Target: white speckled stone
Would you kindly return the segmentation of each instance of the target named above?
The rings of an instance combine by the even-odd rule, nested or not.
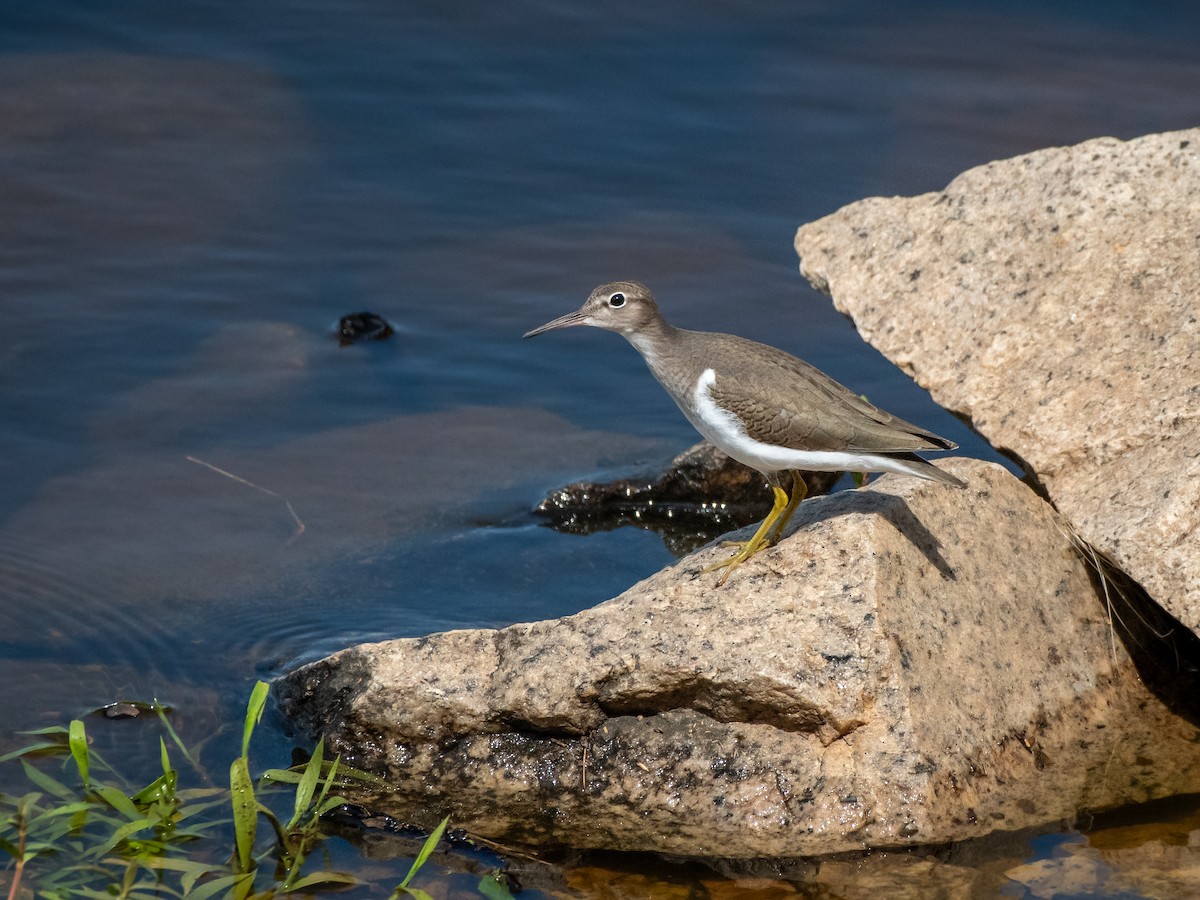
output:
[[[863,336],[911,374],[944,406],[969,417],[991,443],[1024,459],[1083,538],[1110,555],[1160,603],[1195,632],[1200,625],[1200,130],[1194,129],[1126,141],[1104,138],[984,165],[960,175],[945,190],[916,197],[862,200],[799,230],[795,242],[804,274],[853,319]]]

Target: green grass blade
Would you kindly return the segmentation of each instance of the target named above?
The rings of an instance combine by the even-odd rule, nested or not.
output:
[[[282,784],[298,784],[303,777],[303,773],[287,769],[281,769],[273,768],[265,771],[260,778],[265,781]]]
[[[91,770],[96,771],[101,769],[110,774],[117,780],[123,784],[128,785],[127,779],[122,776],[98,753],[93,748],[89,748],[89,762]]]
[[[148,804],[160,801],[171,801],[177,798],[176,790],[177,776],[175,770],[168,770],[133,796],[134,802],[141,804]]]
[[[85,855],[95,858],[103,857],[125,840],[135,834],[153,827],[155,823],[151,818],[143,818],[136,821],[128,822],[116,829],[99,847],[90,851]]]
[[[156,698],[153,702],[152,707],[161,723],[174,743],[194,770],[198,772],[203,772],[198,762],[181,739],[166,715],[167,707],[163,706]],[[170,767],[166,759],[165,746],[163,752],[163,764],[164,772]]]
[[[226,790],[222,787],[214,787],[196,788],[186,788],[177,791],[177,796],[180,801],[186,803],[216,797],[223,797]]]
[[[332,762],[321,786],[321,790],[315,805],[319,808],[323,806],[328,795],[337,777],[340,761],[340,753]],[[324,813],[317,812],[318,816]]]
[[[81,720],[71,720],[69,727],[69,747],[76,764],[85,789],[90,788],[90,770],[88,745],[84,725]]]
[[[296,827],[304,814],[310,807],[321,772],[323,761],[323,738],[317,744],[305,768],[301,779],[295,791],[294,810],[293,816],[286,827],[290,830]]]
[[[96,806],[83,800],[79,800],[75,803],[66,803],[47,810],[37,817],[39,821],[47,821],[57,818],[80,815],[91,818],[96,821],[106,821],[106,816],[88,814],[95,814]],[[121,820],[112,820],[116,822]]]
[[[478,892],[489,900],[514,900],[507,881],[501,873],[490,873],[482,878],[477,887]]]
[[[250,880],[252,876],[248,874],[238,874],[221,877],[206,883],[198,888],[188,891],[185,895],[192,900],[207,900],[211,897],[217,896],[226,891],[230,891],[230,896],[245,896],[245,890],[229,890],[233,888],[244,889],[246,881]]]
[[[23,747],[0,756],[0,764],[25,756],[51,752],[60,754],[64,749],[65,745],[60,741],[40,741]]]
[[[24,730],[17,732],[19,734],[33,736],[38,736],[57,735],[65,739],[69,733],[68,728],[60,725],[55,725],[38,729],[28,730]]]
[[[206,813],[210,810],[224,805],[226,801],[225,792],[223,791],[213,799],[207,799],[202,802],[185,802],[176,814],[176,823],[184,823],[199,815]]]
[[[334,809],[348,804],[349,802],[346,798],[339,795],[335,795],[324,799],[314,809],[315,814],[318,818],[324,816]]]
[[[94,790],[107,804],[131,821],[142,818],[142,814],[131,799],[118,789],[107,785],[99,785]]]
[[[237,851],[240,872],[250,872],[257,827],[257,805],[254,794],[253,784],[248,771],[248,763],[245,755],[234,759],[230,769],[230,785]]]
[[[242,748],[242,758],[247,757],[250,739],[255,726],[260,722],[265,706],[269,691],[269,686],[266,682],[258,681],[253,689],[248,703],[244,728]]]
[[[274,833],[276,845],[281,851],[289,846],[289,841],[288,834],[284,831],[282,823],[269,808],[259,803],[258,808],[259,813],[264,817]]]
[[[74,800],[78,798],[78,793],[30,764],[25,760],[21,760],[24,771],[28,780],[41,790],[65,800]]]
[[[387,780],[380,776],[364,770],[341,764],[339,767],[339,773],[343,779],[351,779],[365,783],[383,787],[387,785]]]
[[[313,887],[330,886],[351,886],[363,883],[352,875],[335,872],[316,872],[299,879],[293,883],[284,887],[281,892],[288,893]]]
[[[340,762],[340,757],[329,765],[329,770],[324,777],[332,784],[338,777],[344,782],[355,781],[382,786],[388,785],[386,779],[363,770],[352,767]],[[290,784],[297,784],[302,777],[302,773],[289,769],[272,768],[265,771],[261,777],[267,781]]]
[[[448,825],[449,818],[447,815],[427,838],[407,874],[399,887],[406,890],[411,880],[426,862],[435,849]]]

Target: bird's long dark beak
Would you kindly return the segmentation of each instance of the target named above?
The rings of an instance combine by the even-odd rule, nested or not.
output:
[[[524,334],[522,338],[529,338],[551,330],[589,324],[588,317],[581,309],[553,320]]]

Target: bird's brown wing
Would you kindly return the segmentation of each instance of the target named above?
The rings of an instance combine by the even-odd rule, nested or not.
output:
[[[755,351],[740,359],[736,377],[716,371],[716,379],[709,391],[714,401],[741,419],[748,435],[757,440],[794,449],[819,450],[843,450],[887,453],[921,450],[950,450],[957,446],[952,442],[879,409],[811,365],[783,351],[764,345],[746,341]]]

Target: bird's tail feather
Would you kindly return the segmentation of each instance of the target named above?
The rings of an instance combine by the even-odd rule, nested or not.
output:
[[[928,461],[915,454],[894,454],[891,458],[899,463],[898,468],[902,469],[906,474],[960,488],[965,488],[967,483],[934,465]]]

